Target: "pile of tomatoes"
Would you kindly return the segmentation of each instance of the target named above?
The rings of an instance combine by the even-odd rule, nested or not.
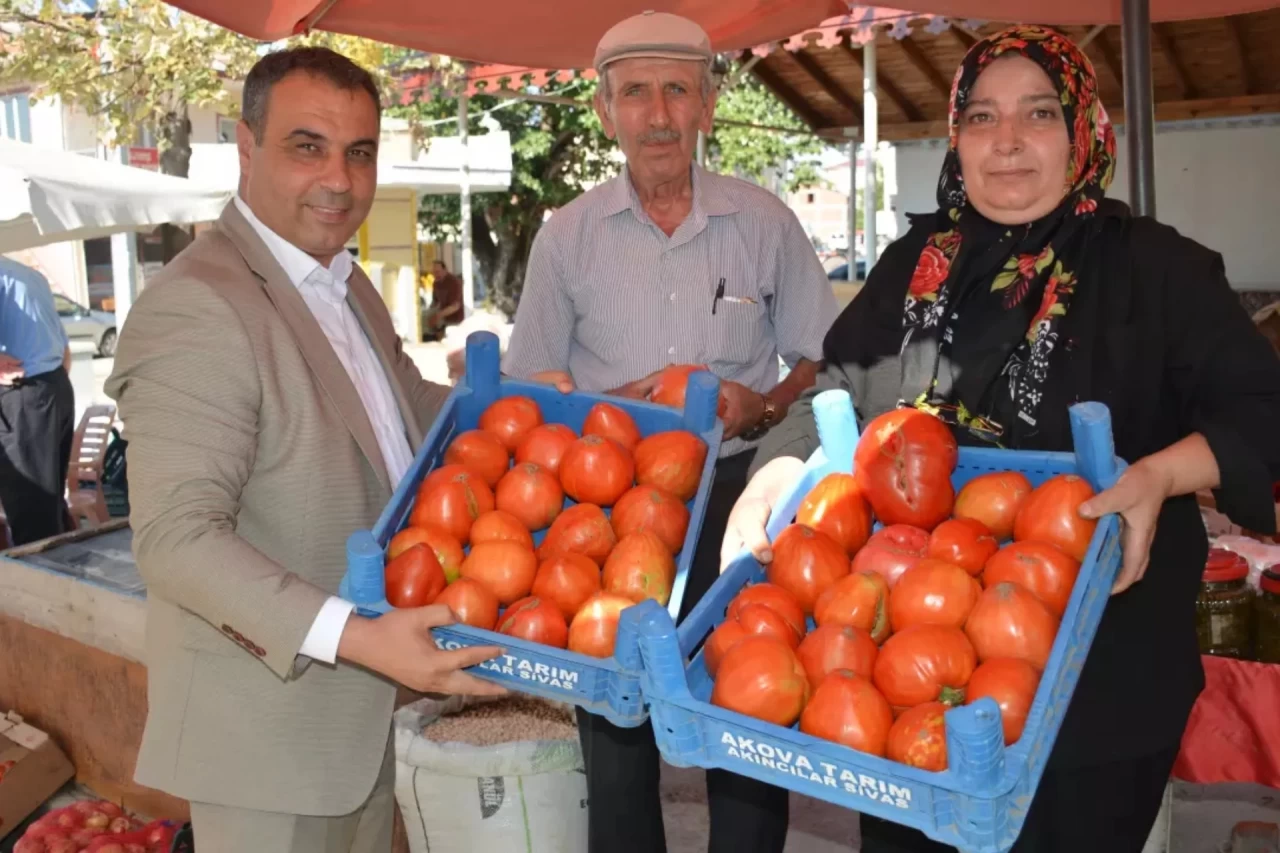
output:
[[[1080,517],[1078,507],[1094,493],[1086,481],[1070,474],[1053,477],[1034,489],[1022,473],[1007,471],[976,476],[956,496],[951,480],[959,451],[950,429],[932,415],[904,408],[872,420],[857,446],[853,474],[826,475],[804,498],[794,522],[774,539],[765,582],[746,586],[728,606],[725,618],[704,645],[704,662],[714,682],[711,700],[714,704],[803,732],[922,769],[946,770],[945,709],[991,696],[1001,708],[1005,745],[1018,741],[1097,522]]]
[[[642,436],[633,418],[619,406],[600,401],[590,409],[580,435],[561,423],[546,423],[536,401],[521,395],[498,399],[481,414],[477,428],[459,433],[446,448],[442,466],[431,472],[419,487],[408,525],[389,542],[385,571],[387,601],[395,607],[414,607],[434,603],[448,605],[461,623],[597,657],[612,656],[620,611],[649,597],[667,605],[690,518],[688,504],[698,490],[708,448],[700,436],[678,429]],[[540,546],[535,547],[533,534],[545,530]]]
[[[171,822],[157,821],[145,825],[128,815],[117,805],[108,801],[79,801],[71,805],[51,811],[33,822],[14,847],[14,853],[169,853],[175,834],[175,827]]]

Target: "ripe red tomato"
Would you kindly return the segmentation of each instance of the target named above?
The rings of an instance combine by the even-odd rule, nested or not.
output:
[[[547,528],[561,512],[564,502],[564,493],[557,477],[534,463],[522,463],[512,468],[499,482],[495,491],[495,504],[498,509],[509,513],[520,521],[530,532]]]
[[[980,574],[987,561],[999,548],[998,540],[982,522],[971,519],[953,519],[943,522],[931,533],[927,557],[957,565],[973,576]]]
[[[531,589],[533,595],[556,604],[567,620],[572,619],[588,599],[602,590],[601,569],[589,558],[581,554],[563,553],[543,561],[539,567]]]
[[[800,730],[807,734],[847,746],[872,755],[884,756],[889,732],[894,722],[892,711],[887,701],[867,679],[847,670],[837,670],[826,676],[813,692],[800,718]]]
[[[696,494],[700,484],[707,453],[707,446],[699,436],[687,431],[675,430],[652,435],[644,439],[636,446],[634,451],[637,483],[641,485],[652,485],[663,489],[683,501],[690,501]]]
[[[705,365],[682,364],[669,366],[662,371],[649,396],[652,402],[681,409],[685,407],[688,380],[693,373],[708,370]],[[723,416],[727,407],[727,400],[722,393],[718,402],[718,415]]]
[[[517,543],[508,541],[489,541],[473,545],[461,568],[461,577],[476,580],[490,590],[502,604],[508,605],[528,595],[536,575],[537,559],[532,551]]]
[[[583,426],[583,437],[593,435],[613,439],[628,451],[633,451],[641,439],[641,434],[633,418],[623,409],[613,404],[601,401],[595,404],[589,411]]]
[[[1045,605],[1028,590],[1016,584],[1006,582],[992,586],[983,593],[966,622],[965,631],[981,661],[1004,657],[1018,658],[1026,661],[1042,672],[1048,661],[1060,622]]]
[[[568,626],[564,617],[558,608],[551,603],[530,595],[510,605],[503,614],[498,626],[499,632],[507,635],[557,648],[566,648],[568,639]]]
[[[628,451],[614,439],[589,435],[577,440],[566,452],[561,462],[560,479],[566,493],[579,503],[591,503],[601,506],[611,506],[632,487],[635,473],[634,461]]]
[[[907,708],[927,702],[939,701],[952,706],[963,702],[964,690],[977,664],[977,654],[964,632],[957,628],[934,625],[918,625],[894,634],[881,646],[873,671],[873,682],[895,708]]]
[[[866,631],[877,644],[882,643],[891,633],[888,611],[889,586],[883,576],[870,571],[859,571],[842,578],[818,596],[814,610],[814,620],[817,625],[848,625]]]
[[[951,514],[954,492],[950,479],[958,458],[957,442],[949,428],[938,418],[913,408],[900,408],[881,415],[868,424],[857,446],[854,464],[856,481],[873,508],[876,517],[885,525],[908,524],[930,530]]]
[[[892,628],[895,633],[914,625],[928,624],[962,628],[982,592],[980,584],[963,569],[953,564],[926,557],[902,576],[890,592],[888,609]]]
[[[461,543],[468,542],[472,526],[477,518],[494,509],[494,493],[483,480],[471,474],[464,472],[455,474],[447,480],[439,481],[430,491],[420,491],[410,516],[410,525],[416,527],[436,526],[449,533]]]
[[[767,636],[748,636],[732,646],[720,661],[711,696],[712,704],[788,728],[798,719],[810,693],[808,680],[795,654],[787,644]]]
[[[444,461],[448,464],[461,464],[479,473],[490,487],[494,487],[507,472],[510,462],[510,456],[504,444],[494,434],[480,430],[471,430],[460,433],[449,445],[444,454]]]
[[[963,486],[956,498],[953,514],[956,519],[967,518],[982,522],[999,541],[1005,541],[1013,537],[1015,516],[1032,489],[1029,480],[1019,472],[1007,471],[986,474],[976,477]]]
[[[1067,608],[1081,564],[1053,546],[1042,542],[1028,541],[1011,543],[1000,550],[989,559],[983,573],[983,586],[991,587],[1003,582],[1015,583],[1029,590],[1046,605],[1052,614],[1060,619]]]
[[[676,573],[676,565],[673,557],[661,540],[655,534],[641,530],[620,539],[604,563],[602,581],[604,591],[626,596],[637,603],[651,597],[663,606],[668,604]]]
[[[679,553],[683,546],[690,518],[688,507],[674,496],[658,487],[650,485],[639,485],[627,491],[613,506],[610,519],[615,532],[620,539],[630,533],[645,530],[655,533],[674,555]]]
[[[750,635],[746,628],[736,619],[727,618],[709,636],[703,647],[703,659],[708,675],[715,679],[718,668],[726,653],[741,640]]]
[[[971,704],[981,698],[991,697],[1000,708],[1005,745],[1012,745],[1021,737],[1040,679],[1040,673],[1028,662],[1012,658],[994,658],[982,664],[976,668],[966,691],[966,704]]]
[[[553,474],[558,475],[560,463],[565,451],[578,437],[570,428],[562,424],[545,423],[536,427],[527,434],[516,449],[515,458],[516,463],[532,462],[539,465]]]
[[[543,423],[543,416],[537,403],[530,398],[523,396],[512,396],[499,399],[489,406],[479,417],[479,428],[494,435],[500,440],[510,453],[514,453],[525,436],[535,428]]]
[[[812,613],[818,596],[841,578],[849,574],[850,564],[843,548],[834,540],[825,534],[801,524],[792,524],[783,530],[772,544],[773,558],[767,569],[768,580],[792,593],[807,613]]]
[[[739,609],[735,618],[748,634],[771,636],[784,642],[794,650],[800,645],[800,637],[782,615],[775,610],[763,604],[747,604]]]
[[[947,707],[939,702],[929,702],[909,709],[896,720],[889,732],[885,754],[890,760],[928,771],[940,772],[948,768],[947,758],[944,715]]]
[[[543,559],[565,552],[580,553],[590,558],[599,565],[603,563],[616,544],[617,538],[608,518],[598,506],[585,503],[568,507],[557,517],[548,531],[538,551],[539,557]]]
[[[487,587],[475,580],[464,578],[460,578],[447,586],[432,603],[445,605],[450,608],[459,623],[492,631],[496,625],[500,607],[498,599]]]
[[[729,604],[726,613],[726,619],[737,619],[743,608],[749,605],[763,605],[777,612],[791,628],[798,638],[803,637],[806,630],[805,614],[802,606],[793,594],[779,586],[769,583],[756,583],[747,586],[741,590]]]
[[[607,593],[599,593],[588,599],[573,618],[569,628],[568,648],[572,651],[594,657],[605,658],[613,656],[619,620],[622,612],[635,603],[628,598]]]
[[[532,537],[527,527],[517,518],[508,512],[501,510],[494,510],[484,514],[475,521],[471,533],[471,545],[489,542],[513,542],[531,551],[534,547]]]
[[[447,582],[432,549],[422,544],[413,546],[387,564],[385,570],[386,600],[393,606],[399,608],[421,607],[431,603],[444,588]]]
[[[461,564],[465,556],[462,544],[453,535],[441,528],[435,526],[411,527],[406,528],[392,538],[388,546],[388,557],[393,559],[408,548],[420,543],[432,548],[448,582],[452,583],[458,579]]]
[[[810,681],[811,687],[816,690],[827,675],[838,670],[848,670],[866,679],[871,679],[878,650],[876,644],[866,631],[848,626],[828,625],[816,629],[803,639],[797,651],[797,655]]]
[[[866,543],[870,535],[873,521],[870,507],[858,487],[853,475],[837,472],[826,476],[807,493],[797,512],[796,522],[826,533],[845,549],[847,555],[851,557]]]
[[[903,574],[927,554],[929,536],[928,532],[909,525],[892,525],[883,528],[872,535],[865,546],[855,555],[852,565],[852,572],[870,571],[879,574],[885,578],[891,589]]]
[[[483,476],[471,466],[454,463],[443,465],[427,474],[417,491],[418,498],[430,492],[443,483],[451,480],[460,475],[465,475],[468,479],[484,481]]]
[[[1014,526],[1014,541],[1039,541],[1049,543],[1077,561],[1084,561],[1097,523],[1097,519],[1084,519],[1079,514],[1078,507],[1094,495],[1093,489],[1084,479],[1074,475],[1058,475],[1048,480],[1032,491],[1017,514]]]

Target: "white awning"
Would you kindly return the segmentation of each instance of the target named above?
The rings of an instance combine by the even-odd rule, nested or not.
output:
[[[148,230],[164,223],[186,224],[216,220],[235,190],[199,185],[191,181],[86,156],[0,139],[0,253],[65,241],[95,238],[131,230]]]

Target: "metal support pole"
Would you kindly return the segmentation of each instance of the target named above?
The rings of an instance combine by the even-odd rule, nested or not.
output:
[[[1126,147],[1128,162],[1130,202],[1135,215],[1154,216],[1156,211],[1154,176],[1154,118],[1150,36],[1151,25],[1149,0],[1122,0],[1123,73]]]
[[[111,234],[111,247],[114,307],[117,329],[122,328],[127,316],[138,293],[139,287],[137,240],[136,231],[129,230]],[[128,148],[123,146],[116,150],[116,158],[120,162],[128,166]]]
[[[696,157],[696,161],[699,166],[705,167],[707,148],[707,142],[705,134],[699,130],[697,140]]]
[[[863,49],[864,84],[863,88],[864,122],[864,184],[865,198],[863,211],[866,265],[868,276],[877,259],[877,243],[876,216],[879,206],[877,179],[878,115],[876,53],[876,44],[873,38]]]
[[[462,151],[462,175],[460,183],[461,269],[464,284],[463,299],[465,316],[471,316],[474,310],[475,300],[475,290],[471,217],[471,171],[469,150],[468,112],[470,99],[464,90],[458,98],[458,130]]]
[[[857,256],[856,246],[857,200],[857,173],[858,131],[854,129],[846,129],[845,133],[849,138],[849,173],[850,187],[848,197],[848,226],[847,275],[846,280],[851,282],[857,280],[856,262]]]

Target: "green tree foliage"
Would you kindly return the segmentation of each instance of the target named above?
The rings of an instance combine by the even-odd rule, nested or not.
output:
[[[808,134],[802,122],[754,76],[745,74],[720,95],[716,111],[716,118],[759,126],[754,128],[717,123],[713,130],[708,150],[708,167],[725,174],[731,174],[763,184],[772,172],[780,178],[779,189],[790,192],[800,187],[821,183],[820,174],[813,160],[821,152],[823,145],[818,138]],[[795,136],[759,127],[796,129]]]

